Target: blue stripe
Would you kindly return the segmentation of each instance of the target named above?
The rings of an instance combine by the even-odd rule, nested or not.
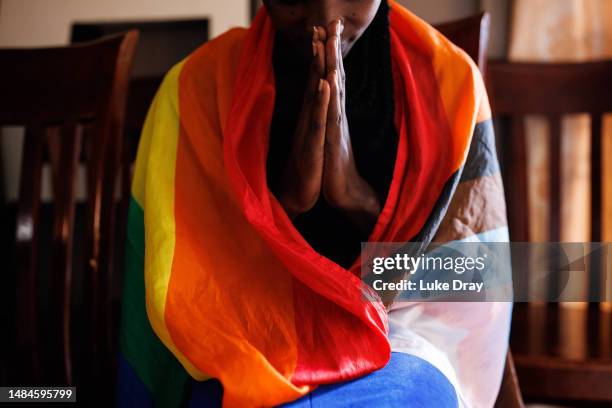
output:
[[[125,358],[122,353],[119,353],[118,360],[117,406],[118,408],[129,407],[153,407],[153,400],[148,390]]]
[[[460,182],[464,182],[498,173],[500,169],[496,151],[494,129],[492,120],[490,119],[477,124],[474,130],[467,159],[463,168],[462,176]]]
[[[477,242],[490,243],[505,242],[509,242],[509,231],[507,225],[496,229],[487,231],[474,235],[467,237],[455,242]]]
[[[222,406],[223,388],[220,382],[216,379],[212,379],[202,382],[194,382],[191,398],[189,404],[189,408],[219,408]]]

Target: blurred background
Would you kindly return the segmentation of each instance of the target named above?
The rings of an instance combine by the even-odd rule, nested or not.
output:
[[[458,22],[486,11],[491,17],[478,33],[489,68],[481,65],[489,90],[498,136],[498,148],[504,171],[512,238],[518,241],[564,241],[571,242],[610,241],[612,237],[612,149],[612,123],[606,113],[612,111],[612,66],[608,59],[612,59],[612,0],[397,0],[406,7],[432,24]],[[260,1],[236,0],[0,0],[0,48],[66,46],[137,28],[140,35],[134,58],[127,96],[121,157],[122,171],[110,184],[119,203],[125,198],[131,164],[146,111],[165,71],[201,44],[235,26],[247,26],[260,5]],[[570,406],[612,406],[612,308],[609,303],[534,304],[516,306],[511,343],[523,397],[528,403]],[[2,205],[3,273],[1,316],[8,333],[15,327],[15,306],[21,294],[14,289],[18,287],[19,266],[13,263],[24,139],[23,128],[6,125],[0,129],[0,201]],[[84,262],[88,192],[87,154],[79,160],[73,180],[75,184],[74,245],[70,255],[75,266]],[[123,233],[125,229],[125,209],[118,204],[115,228],[110,230],[115,255],[108,269],[111,331],[115,329],[120,306]],[[54,227],[53,153],[43,155],[39,241],[52,236]],[[38,247],[36,295],[40,310],[52,301],[47,293],[53,278],[46,269],[53,256],[53,246]],[[73,267],[67,302],[78,311],[89,300],[82,286],[87,284],[81,268]],[[2,336],[4,352],[0,357],[0,385],[14,384],[9,336]],[[87,358],[76,342],[70,353]],[[587,292],[594,281],[592,275],[581,284]],[[591,95],[580,95],[580,89],[599,90]],[[28,79],[32,82],[45,81],[45,77]],[[610,282],[603,282],[603,287],[612,290]],[[76,317],[71,330],[79,325]]]

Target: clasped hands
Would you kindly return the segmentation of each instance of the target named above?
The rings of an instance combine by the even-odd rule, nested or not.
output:
[[[345,104],[345,75],[342,57],[341,45],[342,21],[338,19],[332,22],[326,29],[320,26],[314,27],[312,40],[313,56],[303,103],[287,164],[277,194],[277,198],[291,219],[302,213],[309,211],[315,204],[321,195],[330,205],[343,211],[355,225],[365,232],[371,230],[381,210],[381,205],[375,191],[358,173],[353,155]]]

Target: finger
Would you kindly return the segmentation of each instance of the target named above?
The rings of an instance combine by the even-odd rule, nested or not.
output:
[[[330,87],[327,81],[320,78],[317,90],[317,98],[312,108],[308,130],[308,134],[307,138],[311,153],[316,153],[322,161],[322,153],[325,140],[328,110],[330,98]]]
[[[336,70],[329,72],[327,79],[330,86],[330,90],[329,105],[327,113],[326,135],[326,151],[328,146],[332,149],[337,148],[341,129],[342,118],[341,115],[341,108],[339,95],[338,74]]]
[[[332,96],[335,100],[336,105],[338,112],[338,117],[336,121],[338,124],[338,130],[335,137],[339,138],[335,145],[342,146],[347,142],[343,137],[343,132],[347,131],[348,127],[345,109],[346,87],[346,77],[344,69],[341,45],[341,35],[344,29],[343,23],[340,19],[330,28],[335,30],[335,34],[338,38],[337,45],[335,48],[337,68],[335,71],[335,79],[333,82],[336,88],[332,92]]]
[[[327,31],[326,27],[321,26],[317,26],[318,33],[319,37],[319,40],[325,43],[327,39]]]
[[[338,69],[338,50],[340,47],[340,35],[341,31],[338,29],[341,25],[341,21],[339,19],[333,21],[330,25],[328,29],[328,35],[326,43],[326,64],[328,73],[334,70]]]
[[[321,28],[315,26],[313,29],[313,37],[312,42],[313,58],[311,64],[308,83],[309,96],[313,97],[316,95],[319,84],[319,79],[323,78],[325,74],[325,49],[324,44],[320,39]]]
[[[302,109],[297,126],[297,135],[300,140],[304,140],[309,126],[308,122],[311,115],[312,106],[315,101],[318,92],[319,80],[325,76],[325,49],[324,44],[319,40],[320,27],[313,27],[313,39],[312,43],[313,57],[311,63],[305,92],[302,105]]]
[[[325,77],[325,39],[326,36],[325,31],[322,27],[317,26],[313,28],[315,33],[313,43],[314,63],[315,61],[314,67],[315,71],[318,76],[318,80]],[[314,84],[318,87],[318,81]]]
[[[320,193],[321,181],[323,176],[324,158],[324,144],[326,128],[326,123],[327,111],[329,103],[329,86],[326,80],[320,79],[317,88],[316,100],[312,106],[310,117],[308,119],[308,125],[306,134],[302,144],[297,151],[294,151],[293,160],[296,171],[302,181],[302,191],[307,193],[306,197],[312,198],[314,196],[316,201]],[[314,201],[310,203],[314,205]]]
[[[342,186],[340,182],[343,178],[343,165],[348,158],[348,149],[341,136],[341,124],[342,120],[339,99],[338,74],[335,69],[328,74],[328,80],[330,84],[330,98],[327,116],[326,132],[324,143],[323,189],[323,193],[328,200],[334,200],[334,192],[342,191]]]
[[[338,36],[339,40],[337,50],[338,73],[339,75],[340,88],[343,90],[345,81],[345,72],[343,62],[341,36],[342,32],[344,29],[344,25],[341,23],[338,27]]]

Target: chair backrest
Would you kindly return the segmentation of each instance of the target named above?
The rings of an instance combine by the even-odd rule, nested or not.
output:
[[[562,131],[561,120],[564,115],[587,114],[591,117],[591,158],[590,162],[591,184],[590,211],[591,242],[602,241],[602,114],[612,112],[612,61],[577,63],[513,63],[494,61],[488,65],[487,84],[494,117],[505,127],[500,143],[511,239],[518,242],[530,242],[529,196],[530,174],[527,169],[526,115],[539,115],[549,121],[548,156],[548,209],[549,215],[548,242],[560,242],[563,220],[561,211],[562,193]],[[517,367],[525,386],[524,393],[532,398],[612,401],[612,393],[609,386],[612,375],[610,313],[605,313],[606,303],[583,309],[583,305],[564,306],[552,303],[545,307],[535,303],[515,308],[515,327],[520,335],[512,338],[517,358]],[[606,261],[596,255],[589,259],[589,273],[582,274],[591,294],[601,295],[601,267]],[[550,279],[541,283],[550,287],[558,288],[558,284]],[[525,265],[516,267],[527,270],[529,259],[522,259]]]
[[[132,32],[76,46],[34,49],[0,49],[0,126],[25,126],[15,233],[17,296],[15,331],[16,362],[11,371],[23,384],[36,384],[42,381],[63,384],[74,383],[71,340],[71,285],[73,269],[81,269],[88,289],[84,295],[88,305],[86,321],[91,325],[85,330],[91,341],[91,349],[85,351],[92,361],[111,344],[111,334],[107,329],[110,318],[108,285],[111,273],[115,183],[121,144],[118,143],[123,127],[127,87],[138,33]],[[49,244],[53,257],[51,265],[38,265],[41,198],[41,174],[46,155],[52,167],[53,219],[52,240]],[[82,268],[73,264],[73,234],[75,214],[75,180],[82,153],[85,157],[87,177],[86,253]],[[37,293],[39,268],[50,273],[50,306],[41,314]],[[43,357],[50,360],[46,370],[41,362]]]
[[[490,15],[484,11],[483,13],[463,19],[437,25],[436,29],[446,36],[456,45],[463,49],[475,62],[484,76],[486,69],[487,53],[489,41],[490,23]]]
[[[550,187],[549,209],[550,213],[549,242],[559,242],[562,221],[561,214],[561,119],[564,114],[588,113],[591,117],[591,242],[600,242],[602,238],[602,135],[602,117],[605,112],[612,112],[612,61],[564,64],[494,62],[489,66],[487,84],[493,111],[496,117],[507,117],[510,121],[510,136],[502,147],[506,180],[513,180],[506,184],[511,236],[514,241],[529,241],[529,218],[526,204],[528,176],[526,168],[526,150],[524,130],[524,120],[527,115],[541,115],[547,117],[550,123],[549,167],[550,175]]]
[[[133,71],[129,86],[129,93],[125,116],[125,132],[123,136],[123,150],[121,180],[121,203],[117,218],[117,225],[123,229],[127,222],[129,208],[132,171],[140,136],[147,113],[155,95],[161,84],[164,76],[177,62],[183,59],[209,39],[210,19],[200,18],[198,19],[167,19],[156,21],[142,20],[122,21],[118,22],[106,21],[74,23],[72,29],[71,41],[75,43],[94,40],[104,36],[136,29],[139,33],[138,49],[134,58]],[[125,247],[123,240],[117,240],[115,251],[117,259],[122,260]],[[118,261],[116,273],[122,275],[123,263]]]

